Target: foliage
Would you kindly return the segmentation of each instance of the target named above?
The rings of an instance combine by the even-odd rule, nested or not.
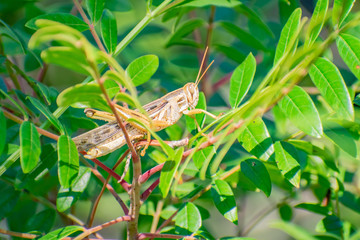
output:
[[[360,158],[359,80],[360,76],[360,13],[353,10],[354,0],[318,0],[313,7],[299,5],[298,1],[283,1],[191,0],[135,1],[73,0],[72,4],[20,0],[0,3],[0,220],[6,220],[0,232],[15,237],[50,239],[101,237],[101,230],[114,224],[125,225],[128,239],[162,238],[235,239],[252,239],[268,214],[278,211],[280,215],[273,215],[268,227],[296,239],[358,239],[360,232],[359,218],[360,210],[359,180]],[[156,122],[146,104],[195,80],[198,68],[202,74],[213,58],[215,62],[201,79],[197,115],[183,117],[175,124],[157,133]],[[121,139],[112,132],[128,134],[125,146],[101,157],[89,160],[88,148],[80,145],[74,138],[82,132],[104,125],[103,121],[87,119],[82,111],[85,107],[103,111],[112,129],[107,139]],[[99,205],[100,200],[109,195],[116,201],[108,206]],[[297,218],[303,212],[313,225],[300,224]],[[153,138],[143,157],[139,150],[147,144],[146,133]],[[117,217],[103,219],[99,214],[107,211]],[[125,232],[111,234],[111,238],[120,238]],[[231,229],[238,233],[228,237],[226,229]],[[213,119],[203,113],[208,110],[217,117]],[[176,104],[180,101],[164,101],[163,105]],[[92,202],[91,209],[84,207],[84,202]],[[259,206],[256,202],[260,197],[266,197]],[[312,13],[309,18],[304,17],[304,10]],[[181,109],[172,107],[171,114]],[[215,213],[223,215],[223,219],[218,219]],[[126,158],[132,162],[128,169]],[[103,223],[94,227],[94,221]],[[203,54],[205,64],[201,65]]]

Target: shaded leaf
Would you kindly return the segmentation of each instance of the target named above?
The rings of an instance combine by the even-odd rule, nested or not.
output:
[[[294,47],[294,45],[297,40],[298,33],[300,29],[301,11],[300,7],[292,13],[284,27],[281,32],[280,38],[277,46],[276,49],[274,60],[274,65],[284,56],[288,55]]]
[[[317,213],[322,215],[326,215],[330,214],[330,210],[329,207],[325,206],[321,206],[321,204],[309,203],[303,203],[296,205],[295,208],[298,208],[306,210],[312,212]]]
[[[90,14],[91,21],[95,24],[99,21],[103,12],[105,4],[105,0],[86,0],[86,5],[89,16]]]
[[[231,188],[227,182],[223,180],[217,179],[212,185],[211,192],[213,201],[216,207],[223,216],[230,221],[236,225],[238,224],[238,219],[236,203],[235,198],[233,192]]]
[[[176,216],[175,222],[176,230],[179,234],[185,235],[189,235],[195,232],[200,228],[202,224],[200,212],[194,204],[190,202],[188,202],[180,209]]]
[[[353,157],[356,158],[357,154],[357,146],[355,140],[347,129],[335,122],[333,122],[327,121],[324,131],[325,135],[329,138],[338,146],[343,150]]]
[[[4,114],[2,110],[0,108],[0,155],[1,155],[5,146],[6,140],[6,129],[7,131],[6,124],[6,119]]]
[[[256,68],[256,61],[251,52],[247,57],[234,71],[231,77],[230,82],[230,92],[229,99],[230,105],[234,108],[238,107],[241,102],[242,101],[249,90],[251,86],[255,74]]]
[[[243,30],[234,24],[230,22],[220,22],[219,24],[228,32],[237,38],[242,42],[247,45],[257,50],[268,51],[266,47],[258,40],[249,33]]]
[[[40,233],[45,233],[50,231],[54,223],[56,214],[56,211],[52,209],[48,209],[44,210],[31,217],[29,220],[26,224],[26,228],[28,232],[33,231],[42,232]]]
[[[282,111],[286,114],[289,119],[294,125],[307,134],[317,138],[321,137],[323,133],[323,129],[319,114],[313,102],[310,97],[302,88],[298,86],[294,86],[293,90],[279,102],[278,105]]]
[[[269,197],[271,192],[271,187],[272,189],[271,183],[270,176],[264,164],[260,161],[256,159],[248,159],[246,160],[241,162],[241,172],[249,179],[254,183],[256,187],[263,191],[266,196]]]
[[[136,59],[127,66],[126,72],[129,77],[132,81],[135,86],[137,86],[147,82],[156,71],[159,65],[159,60],[157,56],[155,55],[146,55],[140,57]]]
[[[238,63],[238,64],[242,63],[245,59],[246,58],[245,54],[242,53],[235,48],[233,47],[219,44],[215,44],[217,45],[214,45],[215,49],[219,52],[223,53],[226,57]]]
[[[62,187],[67,188],[73,185],[78,175],[79,165],[79,158],[76,146],[71,137],[65,135],[61,135],[58,140],[58,144],[57,146],[58,152],[59,166],[58,170],[59,180]]]
[[[324,58],[319,58],[312,66],[310,69],[309,74],[313,82],[319,90],[321,94],[330,106],[334,111],[336,115],[344,119],[352,121],[354,117],[354,111],[352,103],[350,97],[349,92],[343,79],[340,72],[335,65],[328,60]]]
[[[57,118],[51,113],[49,109],[44,106],[40,101],[30,96],[28,98],[33,105],[41,112],[42,112],[47,119],[56,127],[61,134],[65,134],[65,130],[63,126]]]
[[[73,185],[69,188],[65,188],[61,186],[58,193],[56,202],[57,210],[61,212],[63,212],[70,208],[74,203],[78,200],[85,189],[90,179],[91,173],[91,169],[86,167],[80,166],[78,175],[74,181]]]
[[[25,26],[29,28],[34,30],[38,30],[40,28],[34,23],[39,19],[43,19],[50,20],[61,23],[68,26],[78,30],[79,31],[84,31],[89,29],[89,26],[83,21],[77,17],[69,13],[49,13],[51,14],[47,14],[36,16],[38,17],[33,18],[26,22]]]
[[[182,45],[199,46],[197,45],[199,44],[192,40],[183,39],[183,37],[187,36],[197,28],[202,27],[205,23],[205,21],[201,19],[192,19],[187,21],[175,31],[168,41],[165,47],[169,47],[173,45]]]
[[[238,140],[247,151],[252,154],[256,157],[260,159],[265,161],[271,159],[274,151],[273,143],[265,124],[261,118],[257,118],[251,122],[244,128],[243,132],[239,135]]]
[[[24,173],[28,173],[29,172],[36,167],[37,163],[38,163],[41,151],[40,144],[40,137],[38,132],[34,124],[28,121],[25,121],[21,124],[20,129],[20,160],[22,169]]]
[[[112,12],[107,9],[104,10],[103,16],[101,20],[101,35],[107,49],[111,54],[115,51],[117,43],[117,25],[116,20]]]
[[[300,183],[300,173],[301,168],[299,162],[299,158],[298,153],[295,147],[288,143],[284,142],[277,142],[274,144],[275,154],[275,158],[279,169],[284,177],[292,184],[296,187],[298,188]]]

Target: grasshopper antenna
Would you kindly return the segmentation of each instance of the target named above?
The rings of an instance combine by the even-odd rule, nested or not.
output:
[[[203,73],[199,79],[195,84],[198,85],[198,84],[204,76],[210,67],[214,62],[214,59],[208,66]]]
[[[207,46],[204,53],[200,67],[198,73],[195,83],[197,86],[200,81],[201,80],[198,80],[202,78],[199,78],[201,73],[201,69],[202,70],[206,55],[207,55],[208,47],[209,46]]]

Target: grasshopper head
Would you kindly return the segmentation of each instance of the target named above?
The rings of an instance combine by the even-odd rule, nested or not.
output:
[[[188,105],[189,103],[189,108],[192,109],[194,109],[196,106],[198,102],[199,96],[199,91],[198,86],[194,83],[187,83],[183,88]]]

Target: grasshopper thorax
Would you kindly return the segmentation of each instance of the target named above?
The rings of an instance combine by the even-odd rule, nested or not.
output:
[[[194,109],[196,106],[198,102],[199,98],[199,91],[198,86],[194,83],[187,83],[183,88],[186,100],[190,109]]]

